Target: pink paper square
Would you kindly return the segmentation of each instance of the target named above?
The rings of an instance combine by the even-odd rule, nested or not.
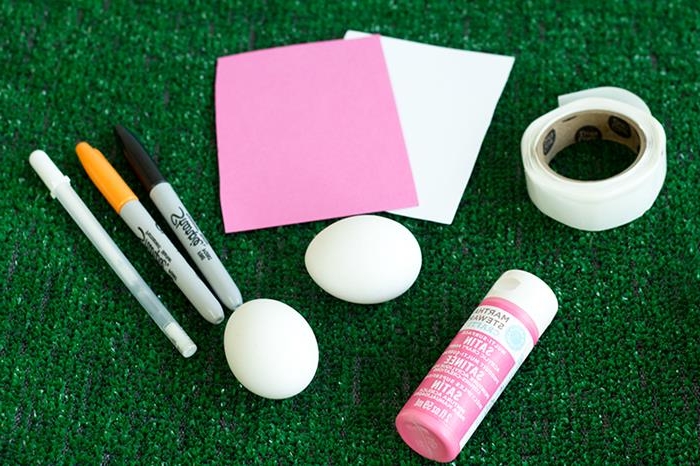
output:
[[[226,232],[236,232],[408,207],[417,205],[417,196],[379,37],[374,36],[362,39],[325,41],[250,52],[218,58],[215,88],[216,121],[221,205]]]

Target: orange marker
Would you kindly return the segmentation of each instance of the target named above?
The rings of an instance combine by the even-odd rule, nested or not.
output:
[[[160,229],[133,192],[107,160],[102,153],[85,142],[81,142],[75,148],[81,163],[89,177],[114,209],[146,247],[154,258],[163,268],[198,311],[209,322],[217,324],[223,321],[224,315],[221,305],[168,238]]]

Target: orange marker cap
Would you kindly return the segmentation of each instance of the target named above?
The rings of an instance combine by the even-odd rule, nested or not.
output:
[[[76,152],[80,161],[88,175],[93,182],[117,213],[120,213],[121,209],[127,202],[138,199],[136,196],[100,151],[92,147],[86,142],[80,142],[76,147]]]

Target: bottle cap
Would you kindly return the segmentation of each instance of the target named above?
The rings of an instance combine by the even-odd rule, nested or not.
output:
[[[548,285],[538,277],[528,272],[520,270],[509,270],[502,274],[490,289],[485,298],[501,298],[509,301],[518,306],[530,316],[537,327],[540,336],[551,322],[558,309],[558,302],[554,293]]]

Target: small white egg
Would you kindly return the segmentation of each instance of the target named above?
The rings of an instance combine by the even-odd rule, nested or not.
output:
[[[241,305],[233,312],[226,325],[224,336],[224,347],[227,361],[236,379],[250,391],[262,397],[273,399],[282,399],[292,397],[305,389],[314,377],[318,364],[318,346],[314,333],[304,317],[291,307],[279,301],[268,299],[255,299]]]
[[[370,215],[361,215],[342,219],[330,225],[316,235],[307,248],[305,256],[305,263],[307,270],[314,282],[331,295],[346,301],[359,304],[374,304],[384,302],[398,297],[410,288],[417,278],[422,264],[422,256],[418,242],[410,231],[398,222],[385,217]]]

